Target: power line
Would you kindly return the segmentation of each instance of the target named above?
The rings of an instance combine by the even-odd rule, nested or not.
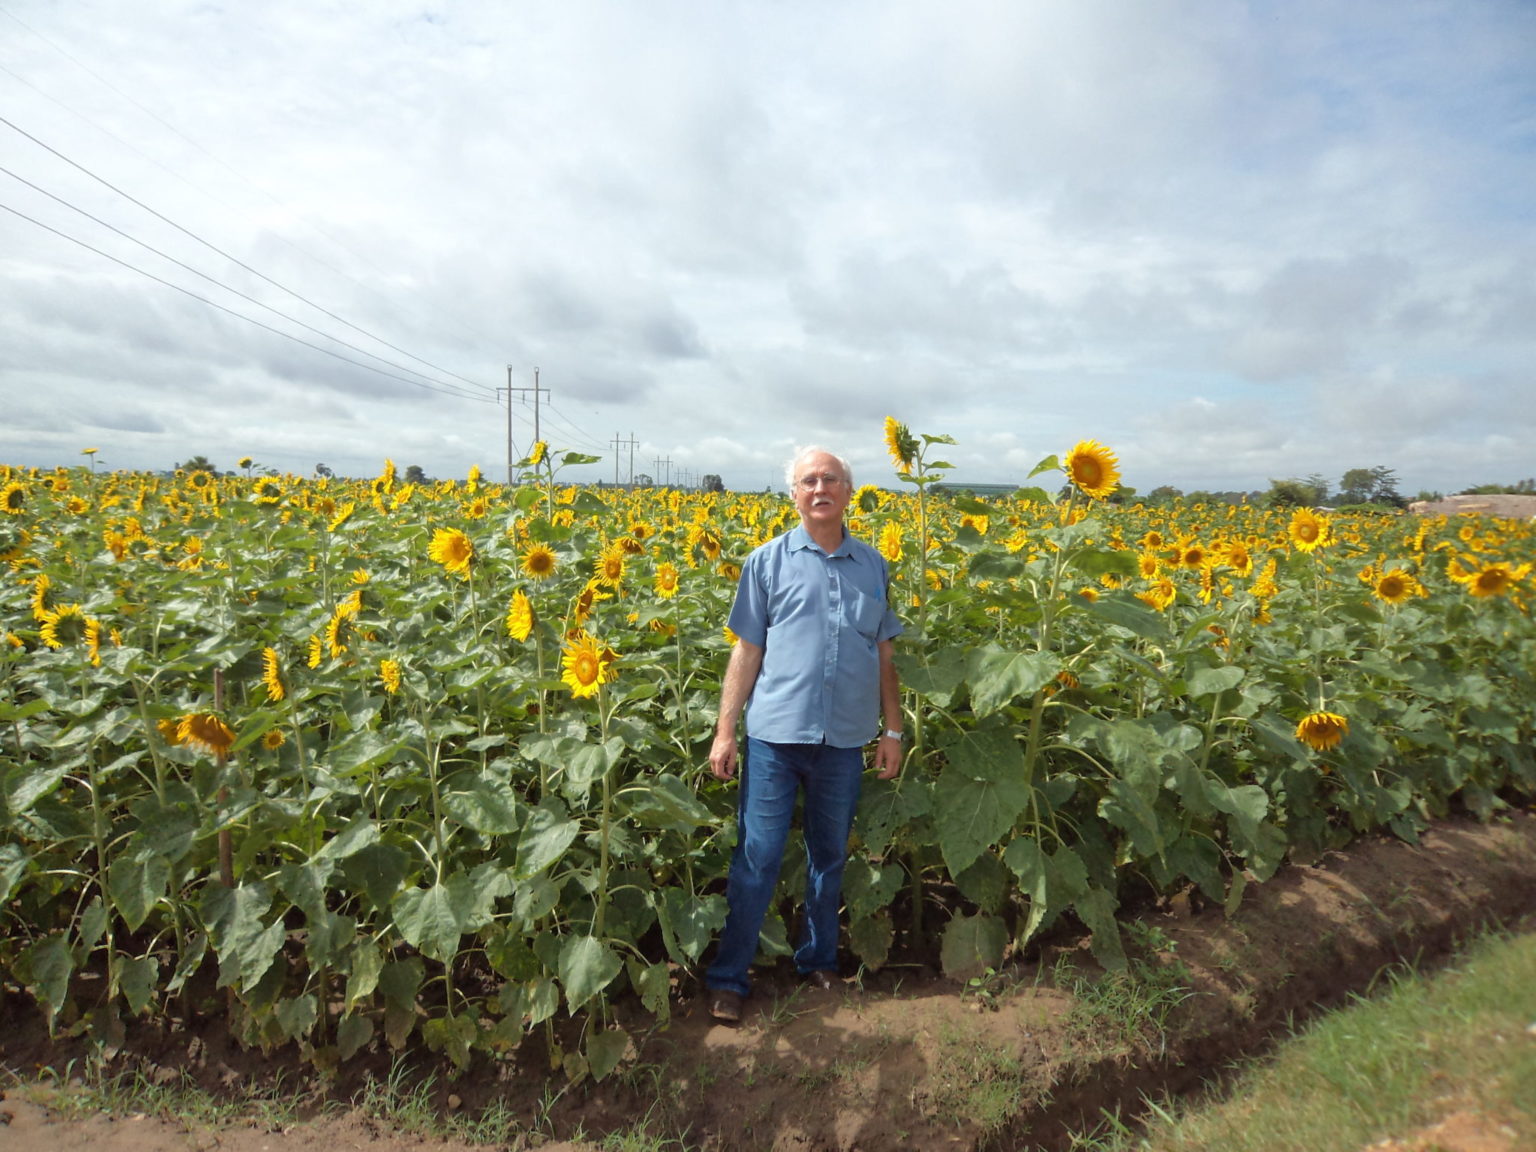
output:
[[[315,334],[389,366],[440,385],[468,398],[483,399],[455,385],[437,381],[413,369],[394,363],[364,349],[334,336],[230,286],[139,239],[0,165],[0,171],[99,225],[202,279]]]
[[[115,86],[101,75],[9,11],[0,8],[7,17],[92,77],[115,95],[132,104],[182,140],[277,206],[286,209],[288,205],[139,101]],[[230,205],[120,137],[41,89],[0,62],[0,69],[41,96],[85,122],[152,164],[225,208]],[[364,281],[360,280],[279,234],[275,239],[377,299],[388,302],[388,298]],[[306,221],[305,225],[325,240],[367,265],[382,276],[387,274],[368,258],[324,230]],[[484,332],[473,332],[474,337],[487,344],[494,343]],[[460,316],[452,319],[463,329]]]
[[[315,344],[240,313],[97,248],[88,243],[41,222],[1,202],[0,208],[43,229],[124,267],[218,310],[326,355],[383,376],[427,390],[486,403],[494,402],[463,392],[450,392],[447,387],[395,375]]]
[[[39,139],[1,115],[0,122],[91,178],[172,227],[275,288],[296,298],[325,315],[394,351],[474,387],[495,394],[496,390],[441,367],[391,343],[351,322],[274,280],[164,215]]]

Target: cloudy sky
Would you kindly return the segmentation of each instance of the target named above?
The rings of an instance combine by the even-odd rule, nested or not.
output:
[[[536,368],[541,432],[553,447],[604,455],[571,479],[723,477],[730,488],[763,488],[796,443],[822,442],[851,456],[858,481],[890,482],[882,418],[958,442],[942,451],[961,480],[1021,482],[1037,459],[1091,437],[1117,450],[1131,486],[1261,490],[1274,478],[1388,466],[1406,495],[1536,475],[1536,5],[1527,0],[989,0],[422,2],[395,0],[0,0],[0,463],[77,465],[92,446],[104,468],[165,468],[200,453],[227,470],[243,455],[283,472],[376,475],[386,457],[441,478],[506,468],[508,414],[519,452],[532,442]]]

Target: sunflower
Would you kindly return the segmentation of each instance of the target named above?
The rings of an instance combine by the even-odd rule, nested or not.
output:
[[[1253,568],[1253,556],[1247,545],[1241,541],[1229,540],[1219,547],[1218,554],[1220,562],[1234,571],[1238,576],[1246,578],[1251,575]]]
[[[891,564],[897,563],[902,559],[903,551],[903,543],[900,525],[894,521],[888,521],[881,530],[878,542],[878,549],[881,555]]]
[[[594,564],[595,577],[602,584],[611,588],[617,588],[622,582],[625,566],[626,554],[621,544],[616,542],[605,547]]]
[[[717,568],[719,575],[724,579],[733,583],[739,580],[742,571],[740,566],[732,561],[721,561]]]
[[[557,567],[557,558],[554,552],[543,544],[533,544],[522,556],[520,567],[525,574],[533,579],[542,581],[553,575]]]
[[[907,426],[893,417],[887,416],[884,421],[884,436],[886,447],[895,468],[900,474],[908,474],[916,458],[918,446]]]
[[[1086,495],[1092,498],[1099,499],[1109,496],[1119,485],[1120,473],[1116,456],[1110,449],[1092,440],[1078,442],[1068,454],[1063,467],[1071,482]]]
[[[0,489],[0,510],[9,515],[18,516],[25,510],[26,490],[23,485],[17,482],[13,482]]]
[[[157,732],[164,742],[173,746],[180,745],[182,741],[179,730],[179,723],[177,719],[168,718],[157,721],[155,726]]]
[[[1177,596],[1177,588],[1170,579],[1163,577],[1154,581],[1148,591],[1138,594],[1137,598],[1158,611],[1164,611],[1173,603]]]
[[[488,513],[490,505],[488,499],[481,494],[463,506],[463,513],[466,518],[474,520],[483,519]]]
[[[243,470],[247,470],[251,468],[254,462],[252,458],[248,456],[240,458],[237,462],[237,466]]]
[[[657,594],[664,599],[672,598],[677,592],[679,585],[679,570],[669,562],[664,562],[657,569],[655,577],[655,586]]]
[[[323,643],[321,635],[317,633],[310,636],[307,643],[307,666],[312,669],[317,669],[322,661],[323,653]]]
[[[1295,735],[1298,740],[1319,752],[1329,751],[1337,746],[1348,733],[1349,725],[1345,717],[1331,712],[1319,711],[1308,714],[1297,725]]]
[[[328,523],[328,530],[333,532],[337,530],[351,518],[356,510],[356,502],[347,502],[338,510]]]
[[[548,443],[542,439],[535,442],[528,457],[528,466],[536,468],[544,462],[548,453]]]
[[[272,647],[268,646],[262,650],[262,683],[270,701],[277,702],[284,699],[286,692],[282,679],[278,652]]]
[[[1288,536],[1292,543],[1298,550],[1309,553],[1320,547],[1326,547],[1332,541],[1332,532],[1329,520],[1325,517],[1317,515],[1307,508],[1297,508],[1293,514],[1287,529]]]
[[[505,626],[508,633],[512,638],[520,642],[525,642],[532,630],[534,621],[531,603],[522,589],[517,589],[512,596],[505,619]]]
[[[440,528],[435,531],[429,547],[429,557],[444,567],[448,573],[468,578],[475,553],[472,541],[460,530],[451,528]]]
[[[39,573],[33,581],[33,588],[30,600],[32,614],[35,620],[41,623],[45,623],[52,612],[48,605],[48,596],[51,586],[50,577],[45,573]]]
[[[985,536],[989,532],[990,516],[983,514],[963,514],[961,520],[961,526],[973,528],[978,535]]]
[[[1193,570],[1199,570],[1207,566],[1209,558],[1209,552],[1196,540],[1187,540],[1180,543],[1178,550],[1177,564],[1181,567]]]
[[[275,750],[281,747],[286,741],[286,736],[282,729],[273,727],[263,734],[262,741],[263,747],[269,750]]]
[[[569,638],[562,655],[562,680],[570,689],[573,697],[584,698],[596,695],[601,685],[617,679],[614,667],[617,657],[615,653],[582,629]]]
[[[393,695],[398,693],[401,685],[402,669],[399,662],[391,658],[380,659],[379,672],[380,679],[387,693]]]
[[[603,591],[600,582],[595,580],[589,580],[578,595],[573,605],[571,616],[574,628],[581,629],[590,618],[597,601],[609,598],[609,594]]]
[[[178,743],[207,751],[218,756],[225,756],[234,743],[235,734],[222,719],[211,713],[193,713],[181,717],[177,729]]]
[[[639,555],[644,553],[645,549],[643,542],[638,538],[632,535],[626,535],[618,538],[616,543],[626,555]]]
[[[1472,571],[1471,578],[1464,582],[1468,592],[1474,596],[1482,598],[1506,594],[1530,573],[1532,565],[1528,563],[1516,567],[1506,562],[1493,562]]]
[[[186,480],[189,486],[199,491],[211,487],[214,483],[214,478],[207,470],[198,470],[191,473]]]
[[[63,604],[48,613],[42,624],[40,639],[51,649],[62,649],[66,644],[84,640],[86,632],[87,619],[79,604]]]
[[[1373,593],[1377,598],[1391,604],[1396,605],[1404,603],[1413,597],[1426,595],[1423,587],[1413,575],[1400,569],[1394,569],[1380,575],[1374,580]]]
[[[253,490],[253,499],[256,504],[265,505],[275,505],[281,502],[283,497],[283,490],[281,485],[274,479],[270,477],[262,477],[256,481]]]
[[[99,667],[101,663],[100,651],[102,626],[100,621],[93,617],[87,617],[84,632],[84,639],[89,663],[94,667]]]
[[[1161,561],[1157,553],[1153,551],[1144,551],[1138,554],[1138,569],[1142,578],[1150,580],[1156,578],[1160,569]]]

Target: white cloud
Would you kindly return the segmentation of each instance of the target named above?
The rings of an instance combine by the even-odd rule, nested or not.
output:
[[[850,455],[864,480],[889,476],[879,432],[885,413],[959,441],[945,456],[974,480],[1020,480],[1037,459],[1091,436],[1116,447],[1132,485],[1252,489],[1277,476],[1389,465],[1412,491],[1536,473],[1526,370],[1536,351],[1536,240],[1526,192],[1535,178],[1536,12],[1517,0],[1460,9],[1372,0],[1347,6],[1306,0],[1285,10],[1156,2],[762,5],[514,6],[471,0],[435,12],[395,0],[363,8],[86,0],[66,6],[21,3],[0,16],[0,104],[11,122],[229,254],[221,257],[2,124],[7,168],[249,295],[479,400],[459,399],[345,364],[218,312],[9,214],[0,212],[0,385],[6,400],[0,459],[21,464],[72,463],[99,439],[106,466],[164,467],[194,454],[372,475],[386,456],[442,476],[504,463],[506,411],[492,404],[496,388],[528,386],[538,365],[556,445],[595,451],[633,431],[647,472],[661,460],[750,489],[771,481],[793,445],[817,439]],[[1,175],[0,202],[275,328],[288,326]],[[512,412],[519,442],[532,437],[525,395]],[[305,304],[233,263],[235,259],[305,296]]]

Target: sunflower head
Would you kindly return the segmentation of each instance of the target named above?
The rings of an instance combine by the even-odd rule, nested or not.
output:
[[[392,695],[399,693],[402,679],[402,668],[399,662],[387,657],[380,660],[379,671],[380,679],[386,692]]]
[[[532,579],[544,580],[553,575],[557,567],[557,558],[554,552],[543,544],[534,544],[524,552],[520,565],[523,572]]]
[[[1398,605],[1406,602],[1416,596],[1425,596],[1424,588],[1413,575],[1400,569],[1394,569],[1377,576],[1373,583],[1373,594],[1379,599],[1389,604]]]
[[[520,643],[526,641],[532,630],[534,622],[532,607],[528,597],[522,589],[517,589],[511,599],[505,620],[505,626],[509,635]]]
[[[903,541],[900,525],[893,521],[887,521],[881,530],[878,542],[878,550],[888,563],[895,564],[901,560],[903,553]]]
[[[658,566],[655,577],[655,586],[657,594],[664,599],[672,598],[677,592],[679,587],[679,570],[671,562],[665,562]]]
[[[286,691],[281,675],[281,668],[278,654],[274,648],[268,646],[263,649],[262,658],[262,682],[270,701],[277,702],[285,699]]]
[[[528,466],[536,468],[544,462],[548,454],[548,443],[543,440],[537,440],[530,451],[528,461]]]
[[[1332,542],[1332,530],[1329,518],[1314,513],[1311,509],[1302,507],[1294,512],[1287,528],[1287,534],[1293,546],[1299,551],[1310,553]]]
[[[235,734],[223,720],[211,713],[194,713],[181,717],[177,729],[178,743],[209,752],[217,756],[225,756],[234,743]]]
[[[917,441],[905,424],[888,415],[884,421],[884,438],[888,453],[897,471],[902,474],[908,474],[916,460],[918,449]]]
[[[18,516],[24,512],[26,500],[26,490],[20,482],[12,482],[0,489],[0,511],[7,515]]]
[[[1326,711],[1317,711],[1307,715],[1298,724],[1295,731],[1296,738],[1316,751],[1325,752],[1337,747],[1348,733],[1350,724],[1344,716]]]
[[[1117,457],[1110,449],[1093,440],[1081,441],[1069,452],[1062,468],[1074,486],[1086,495],[1095,499],[1102,499],[1112,494],[1119,485],[1120,475]]]
[[[573,698],[587,698],[597,694],[602,684],[612,682],[618,676],[615,667],[617,656],[612,650],[583,630],[579,630],[568,639],[562,654],[562,681],[570,688]]]
[[[429,546],[429,557],[444,567],[447,572],[467,579],[475,556],[474,544],[462,531],[452,528],[440,528],[435,530]]]

